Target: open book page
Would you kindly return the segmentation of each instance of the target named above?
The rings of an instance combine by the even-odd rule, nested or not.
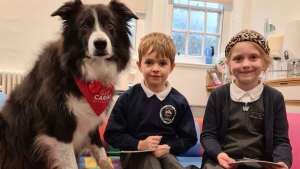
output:
[[[274,165],[279,166],[283,166],[279,164],[274,162],[259,160],[247,158],[242,158],[244,159],[235,159],[235,161],[233,162],[228,162],[228,164],[232,164],[245,163],[265,163]]]
[[[169,147],[164,147],[166,148],[162,148],[147,150],[141,150],[127,151],[106,151],[106,153],[134,153],[149,152],[161,150],[168,150],[171,148]]]

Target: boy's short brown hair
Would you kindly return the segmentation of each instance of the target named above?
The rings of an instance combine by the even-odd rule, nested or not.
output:
[[[140,63],[142,59],[142,56],[146,54],[148,50],[152,47],[152,49],[150,52],[150,53],[155,52],[157,52],[157,56],[161,56],[170,59],[172,65],[174,63],[176,50],[175,45],[172,39],[168,36],[162,33],[157,32],[153,32],[148,34],[142,38],[138,49],[139,61]]]

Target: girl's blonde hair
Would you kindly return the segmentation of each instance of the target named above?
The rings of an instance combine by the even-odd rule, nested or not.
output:
[[[148,50],[151,49],[150,54],[154,52],[157,52],[157,57],[159,56],[168,58],[171,62],[171,64],[173,64],[175,60],[175,56],[176,50],[175,45],[172,39],[168,36],[162,33],[157,32],[153,32],[148,34],[142,38],[138,49],[139,61],[140,63],[143,55],[147,54]]]

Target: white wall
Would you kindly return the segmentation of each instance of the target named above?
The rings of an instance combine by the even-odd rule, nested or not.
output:
[[[251,19],[251,29],[257,30],[258,32],[263,33],[263,25],[266,18],[271,17],[276,28],[276,33],[280,33],[284,34],[285,26],[286,23],[297,20],[300,20],[300,1],[298,0],[252,0]],[[300,100],[300,95],[295,95],[295,91],[299,91],[299,86],[292,86],[288,87],[279,87],[275,88],[282,92],[286,100]],[[300,113],[300,106],[292,106],[288,105],[287,107],[286,105],[287,112],[289,112]]]
[[[279,33],[284,33],[285,24],[288,22],[294,21],[296,20],[300,20],[300,1],[298,0],[252,0],[251,22],[251,28],[252,28],[259,31],[259,32],[263,33],[263,26],[264,20],[270,16],[271,16],[275,25],[278,34]]]
[[[55,39],[58,37],[58,33],[60,29],[60,22],[58,21],[58,17],[49,17],[62,3],[61,1],[51,1],[49,0],[45,1],[31,0],[21,1],[1,0],[0,5],[0,69],[13,70],[18,70],[22,71],[26,70],[32,66],[32,63],[35,59],[41,48],[45,43],[47,41]]]
[[[262,34],[264,33],[264,25],[265,19],[271,17],[276,28],[276,33],[284,33],[285,23],[293,21],[300,20],[300,0],[234,0],[234,7],[230,13],[229,13],[231,18],[231,22],[229,26],[231,31],[228,33],[232,36],[239,31],[243,29],[252,29],[257,31]]]

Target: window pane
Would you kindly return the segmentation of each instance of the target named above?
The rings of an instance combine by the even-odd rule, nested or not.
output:
[[[188,51],[188,55],[197,56],[201,56],[202,46],[202,40],[203,36],[198,34],[189,34],[189,40]]]
[[[199,6],[204,7],[205,5],[205,3],[204,2],[194,1],[190,1],[190,5],[197,6]]]
[[[130,29],[129,27],[131,34],[131,36],[129,36],[130,41],[132,45],[132,48],[135,49],[135,27],[131,27]]]
[[[223,9],[223,5],[221,4],[204,2],[196,0],[174,0],[173,12],[172,35],[176,48],[176,51],[178,55],[194,56],[194,59],[202,58],[204,53],[203,49],[207,46],[214,46],[214,56],[218,56],[220,46],[219,45],[221,34],[222,33],[220,20],[221,21],[223,12],[219,9]]]
[[[172,32],[172,38],[175,44],[176,48],[176,53],[179,55],[185,55],[185,49],[186,37],[186,33]]]
[[[221,9],[222,7],[222,5],[215,3],[208,3],[207,1],[206,6],[206,7],[213,8]]]
[[[181,4],[188,4],[188,0],[174,0],[174,3]]]
[[[128,21],[128,24],[135,24],[136,20],[137,19],[130,19],[132,20]]]
[[[218,55],[218,51],[219,37],[217,36],[206,35],[205,40],[205,47],[208,46],[214,46],[214,56],[217,56]]]
[[[220,25],[220,18],[221,14],[217,12],[207,12],[207,19],[206,32],[213,33],[219,33]]]
[[[184,8],[178,8],[174,7],[173,12],[173,22],[172,29],[185,30],[187,30],[187,26],[188,14],[188,10]]]
[[[204,26],[204,11],[196,10],[191,10],[190,23],[190,30],[195,31],[199,31],[203,32]]]

